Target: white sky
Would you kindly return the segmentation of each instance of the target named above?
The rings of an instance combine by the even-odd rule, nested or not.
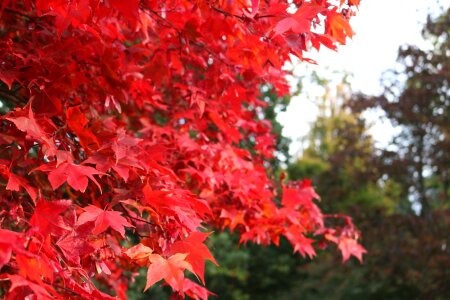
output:
[[[380,83],[381,73],[395,66],[398,47],[403,44],[412,44],[422,46],[426,45],[421,36],[421,30],[426,19],[427,13],[436,8],[439,3],[445,7],[450,6],[450,0],[362,0],[358,14],[353,18],[351,23],[356,35],[346,45],[341,47],[337,53],[324,48],[316,55],[310,55],[318,62],[318,66],[310,66],[306,68],[316,70],[320,74],[330,74],[330,70],[346,71],[354,74],[351,83],[353,91],[360,91],[367,94],[377,94],[382,91]],[[309,130],[309,124],[314,121],[317,113],[317,108],[311,99],[316,91],[305,86],[300,96],[292,98],[288,111],[279,115],[278,119],[284,126],[284,135],[292,138],[291,154],[297,153],[300,148],[299,138],[305,136]],[[382,122],[373,114],[368,116],[369,121],[374,123],[371,132],[379,145],[386,145],[393,133],[393,129],[388,122]],[[295,68],[295,73],[300,76],[305,73],[305,68],[302,64]]]

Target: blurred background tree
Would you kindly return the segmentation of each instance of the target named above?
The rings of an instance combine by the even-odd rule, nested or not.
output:
[[[341,74],[342,78],[340,84],[332,85],[330,80],[315,76],[317,84],[325,89],[323,95],[316,100],[319,110],[317,119],[311,126],[311,130],[304,140],[300,158],[290,164],[287,169],[290,179],[299,180],[303,178],[311,178],[316,186],[319,194],[324,201],[320,205],[325,212],[338,211],[343,211],[353,206],[384,207],[390,211],[393,209],[393,201],[383,196],[383,190],[376,185],[379,178],[379,158],[376,153],[373,137],[368,133],[369,127],[361,115],[350,110],[348,106],[351,95],[351,90],[347,74]]]
[[[380,96],[352,95],[350,100],[337,87],[335,96],[325,95],[318,119],[313,125],[307,144],[299,160],[287,167],[292,179],[311,176],[316,179],[319,194],[326,200],[322,204],[325,210],[338,207],[341,211],[350,211],[363,234],[363,242],[369,253],[363,265],[348,264],[336,269],[339,261],[329,253],[323,253],[321,259],[302,267],[307,276],[306,280],[298,280],[295,290],[287,291],[284,299],[296,299],[295,295],[302,295],[302,299],[450,299],[450,218],[449,203],[450,137],[450,10],[446,9],[439,16],[428,19],[422,33],[432,46],[427,51],[411,45],[400,47],[398,56],[399,68],[386,74],[384,79],[385,91]],[[399,131],[387,146],[376,149],[361,115],[375,109],[381,110]]]

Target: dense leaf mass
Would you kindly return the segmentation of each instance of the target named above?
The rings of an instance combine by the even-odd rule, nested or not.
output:
[[[313,242],[318,239],[337,244],[346,260],[352,254],[360,259],[364,249],[356,243],[358,236],[349,218],[342,218],[344,226],[327,229],[325,219],[313,200],[318,197],[308,181],[292,183],[282,187],[283,195],[279,195],[267,168],[275,152],[270,123],[260,118],[265,102],[258,99],[260,85],[269,83],[280,95],[289,92],[282,65],[293,55],[310,62],[304,55],[310,45],[318,50],[322,45],[334,49],[353,34],[348,21],[359,1],[293,1],[119,0],[51,0],[17,1],[2,0],[1,4],[0,35],[0,206],[0,289],[7,299],[20,299],[32,294],[38,299],[108,299],[114,296],[126,298],[127,287],[140,267],[148,268],[146,289],[163,279],[178,295],[206,299],[209,293],[204,287],[183,277],[186,269],[203,281],[204,260],[216,261],[203,242],[209,234],[198,231],[206,226],[240,232],[241,242],[276,243],[285,236],[302,255],[315,256]]]

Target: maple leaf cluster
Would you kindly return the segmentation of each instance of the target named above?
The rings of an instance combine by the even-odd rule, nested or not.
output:
[[[325,218],[313,200],[318,198],[309,181],[283,185],[281,196],[266,169],[268,160],[274,156],[274,143],[270,123],[260,118],[265,103],[258,99],[260,85],[270,83],[280,96],[289,92],[282,67],[292,54],[309,62],[304,55],[311,46],[317,49],[323,46],[334,49],[353,34],[348,21],[359,1],[290,1],[122,0],[54,0],[14,1],[2,0],[1,4],[0,37],[0,98],[4,113],[0,118],[0,287],[7,299],[19,299],[33,295],[37,299],[108,299],[113,297],[99,290],[100,285],[120,299],[125,299],[127,288],[140,267],[147,268],[147,288],[162,280],[179,296],[205,300],[210,293],[204,286],[204,260],[218,264],[204,242],[210,233],[205,233],[204,228],[228,229],[239,232],[243,243],[278,244],[280,237],[286,237],[300,255],[314,257],[316,252],[312,244],[335,243],[342,252],[344,261],[354,254],[360,261],[365,250],[357,243],[358,235],[349,218],[343,218],[345,226],[331,228],[325,227]],[[198,283],[184,277],[186,270],[197,275]]]

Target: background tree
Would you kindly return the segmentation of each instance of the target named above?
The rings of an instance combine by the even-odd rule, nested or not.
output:
[[[297,163],[289,166],[290,176],[313,176],[318,183],[318,190],[322,195],[341,194],[334,203],[324,203],[324,210],[336,207],[355,214],[355,221],[364,233],[363,244],[371,254],[362,266],[343,265],[334,257],[324,254],[322,260],[300,268],[305,277],[298,281],[294,289],[286,292],[284,299],[293,299],[294,295],[301,295],[302,299],[447,299],[450,295],[448,283],[450,259],[449,250],[450,236],[447,176],[449,170],[448,131],[449,102],[448,83],[449,78],[448,55],[449,47],[450,12],[447,8],[439,14],[428,19],[423,33],[432,46],[429,51],[412,46],[404,46],[399,49],[399,70],[385,74],[384,80],[387,90],[380,96],[352,95],[352,100],[339,101],[338,108],[332,108],[327,99],[317,120],[313,125],[308,145]],[[376,149],[367,130],[367,126],[359,119],[362,113],[376,108],[383,111],[400,133],[384,148]],[[406,76],[406,82],[400,81]]]
[[[351,206],[363,205],[369,207],[378,207],[383,206],[392,208],[392,204],[388,198],[384,197],[383,192],[377,185],[379,173],[379,158],[376,154],[373,138],[368,132],[369,128],[361,114],[352,112],[348,107],[351,94],[351,87],[347,79],[349,75],[343,74],[337,85],[329,79],[321,78],[316,74],[316,84],[324,90],[323,95],[315,100],[319,108],[318,118],[312,123],[310,132],[304,139],[305,148],[301,150],[301,158],[289,165],[287,170],[291,179],[296,180],[307,177],[318,183],[318,188],[325,199],[336,199],[332,201],[325,201],[320,205],[326,212],[343,211]],[[341,76],[334,73],[334,77]]]
[[[386,76],[386,88],[384,94],[379,97],[361,97],[353,105],[356,110],[371,108],[381,108],[389,120],[402,131],[391,141],[391,148],[383,153],[390,160],[385,160],[385,171],[386,175],[401,183],[404,197],[415,204],[415,208],[424,215],[431,213],[433,207],[442,207],[448,204],[449,194],[450,139],[449,134],[450,122],[449,118],[450,112],[449,83],[450,77],[448,56],[450,39],[448,29],[450,28],[449,11],[445,9],[442,14],[434,18],[430,16],[423,30],[423,34],[433,49],[424,50],[412,45],[406,45],[399,49],[398,60],[400,64],[399,69]],[[406,75],[404,86],[395,79]]]

